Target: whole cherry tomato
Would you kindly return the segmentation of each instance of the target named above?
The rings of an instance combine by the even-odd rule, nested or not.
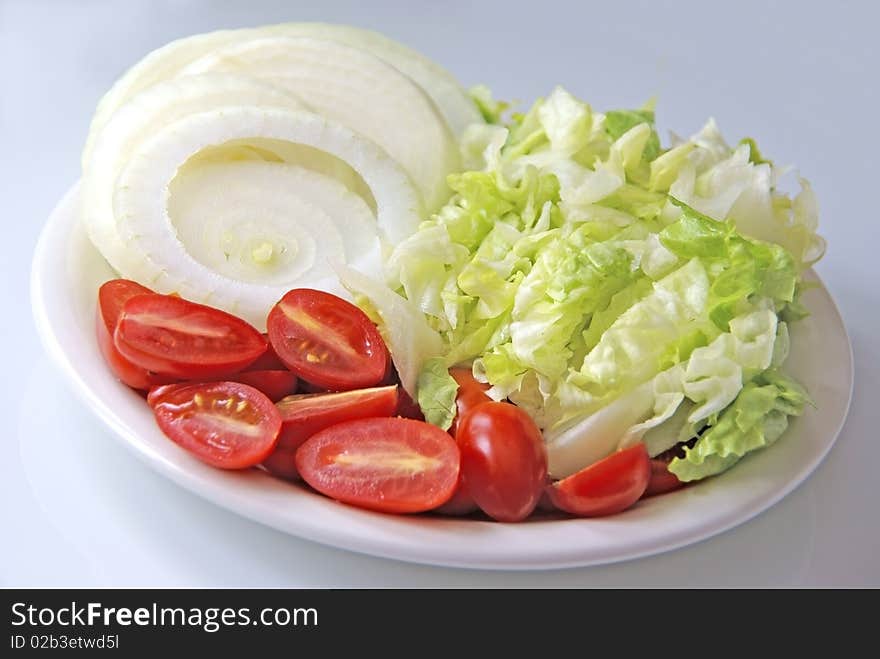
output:
[[[474,407],[464,414],[459,424],[456,437],[461,453],[461,467],[464,485],[480,509],[495,520],[507,522],[521,521],[530,515],[541,497],[547,474],[547,460],[541,432],[527,413],[512,404],[499,402],[487,402]]]

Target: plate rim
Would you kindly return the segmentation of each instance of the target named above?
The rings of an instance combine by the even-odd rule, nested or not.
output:
[[[34,251],[30,276],[30,295],[33,318],[43,347],[62,372],[77,397],[111,430],[111,434],[150,467],[181,487],[222,508],[294,536],[349,551],[412,563],[459,568],[501,570],[546,570],[611,564],[668,552],[725,533],[765,512],[809,479],[836,443],[849,415],[854,389],[854,360],[852,342],[837,303],[817,273],[811,272],[826,296],[845,343],[849,374],[845,399],[837,425],[819,451],[801,465],[793,476],[767,496],[702,525],[702,529],[679,531],[664,540],[636,543],[631,548],[608,555],[580,556],[576,550],[557,549],[549,554],[545,551],[539,560],[525,560],[515,552],[490,558],[485,552],[457,557],[447,552],[417,546],[416,550],[409,544],[336,532],[321,524],[301,524],[294,530],[276,515],[267,514],[265,507],[245,499],[236,492],[234,496],[223,496],[219,484],[230,479],[231,474],[209,468],[209,476],[197,467],[192,473],[148,447],[114,410],[98,397],[74,365],[52,325],[46,288],[47,263],[57,242],[75,231],[76,213],[71,211],[79,189],[79,181],[70,187],[53,209],[41,232]],[[502,525],[492,522],[431,518],[431,526],[474,524],[492,527],[495,535],[517,537],[517,533],[496,532],[501,528],[523,529],[548,524],[558,528],[587,524],[596,525],[599,520],[580,520],[576,519],[535,521],[519,525]],[[390,526],[386,515],[349,508],[300,489],[301,494],[323,500],[319,508],[345,518],[381,520],[379,526]],[[629,519],[626,513],[600,522],[610,528]],[[270,476],[254,473],[254,477],[274,480]],[[396,516],[398,520],[425,519]],[[290,484],[282,484],[287,491]]]

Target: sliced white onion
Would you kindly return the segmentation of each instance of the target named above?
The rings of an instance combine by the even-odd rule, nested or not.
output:
[[[99,134],[119,108],[140,92],[158,83],[174,78],[181,69],[193,61],[221,45],[233,41],[259,35],[258,30],[249,29],[245,30],[224,30],[194,35],[173,41],[151,52],[126,71],[100,100],[92,120],[84,148],[82,160],[84,166],[91,158],[92,150]]]
[[[126,247],[126,258],[119,268],[120,273],[164,292],[176,291],[188,298],[209,303],[241,316],[258,326],[263,326],[267,312],[280,296],[277,282],[266,284],[232,278],[213,269],[193,256],[181,240],[168,208],[171,185],[181,165],[205,149],[229,142],[255,138],[291,142],[322,150],[344,161],[358,173],[369,188],[377,204],[376,231],[381,239],[393,244],[415,231],[421,216],[419,197],[405,173],[381,148],[345,127],[313,113],[269,108],[239,107],[194,114],[170,123],[136,149],[116,183],[114,209],[119,236]],[[375,249],[368,243],[355,260],[362,259],[378,269],[378,240]],[[254,197],[252,211],[257,215],[263,207],[271,208],[271,202]],[[304,281],[311,278],[304,275],[298,281],[317,287],[331,288],[331,282]],[[265,198],[276,193],[275,180],[263,190]],[[339,184],[338,194],[358,198]],[[321,241],[319,228],[314,240]],[[291,188],[293,196],[299,190]]]
[[[421,193],[427,210],[436,210],[449,198],[446,176],[458,168],[458,149],[454,137],[434,104],[420,87],[394,67],[365,51],[332,41],[303,37],[266,37],[229,44],[216,49],[183,69],[181,75],[196,75],[213,72],[224,72],[250,75],[279,86],[294,94],[316,112],[351,128],[374,141],[401,164]]]
[[[334,179],[297,165],[259,160],[206,162],[192,161],[180,169],[171,184],[168,211],[178,239],[193,258],[218,274],[234,280],[276,287],[280,296],[298,282],[310,282],[333,277],[332,262],[358,263],[363,257],[378,254],[378,241],[375,220],[367,205]]]
[[[167,81],[154,86],[135,96],[117,112],[99,134],[83,170],[82,197],[83,218],[90,238],[113,267],[119,270],[127,257],[127,247],[118,236],[113,210],[113,196],[118,175],[132,153],[140,143],[156,134],[163,126],[181,117],[200,112],[247,103],[262,106],[292,109],[303,109],[304,105],[288,92],[251,78],[226,74],[212,74]],[[258,157],[252,148],[250,151],[239,150],[238,157]],[[236,154],[225,154],[228,159]]]
[[[332,40],[367,51],[390,64],[411,78],[431,97],[455,135],[459,138],[469,124],[485,122],[473,101],[452,74],[422,54],[377,32],[351,26],[321,23],[287,23],[259,28],[262,33],[290,36],[305,36]]]
[[[177,76],[182,69],[197,59],[224,45],[268,34],[292,36],[309,36],[328,39],[367,51],[395,67],[418,83],[435,103],[456,136],[460,136],[468,124],[484,122],[475,105],[454,77],[441,67],[420,53],[375,32],[349,26],[317,23],[289,23],[249,29],[225,30],[195,35],[174,41],[150,53],[127,71],[101,99],[92,120],[83,155],[83,162],[88,161],[97,136],[116,111],[136,94],[153,85]]]

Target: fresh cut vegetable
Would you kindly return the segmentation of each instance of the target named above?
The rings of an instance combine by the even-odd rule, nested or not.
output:
[[[82,216],[91,241],[120,276],[98,291],[97,340],[116,378],[147,395],[159,427],[170,439],[209,465],[236,470],[254,466],[344,503],[387,513],[432,512],[519,523],[539,511],[578,517],[606,516],[723,472],[777,441],[812,402],[808,392],[785,372],[797,322],[807,316],[805,271],[824,254],[815,195],[806,179],[768,159],[750,136],[729,145],[712,119],[689,138],[660,139],[653,104],[601,112],[561,87],[519,112],[480,85],[467,92],[447,71],[401,44],[367,30],[323,24],[293,23],[191,36],[156,50],[126,73],[99,103],[83,155]]]
[[[274,449],[281,426],[280,415],[268,398],[256,389],[240,383],[228,382],[217,382],[206,384],[178,384],[161,386],[151,390],[148,399],[160,428],[172,440],[209,465],[225,469],[241,469],[254,466],[263,461]]]
[[[398,418],[374,418],[349,421],[335,425],[312,436],[296,451],[296,467],[305,481],[318,491],[340,501],[383,512],[408,513],[427,511],[444,503],[452,496],[459,475],[459,452],[453,439],[437,427],[420,421]]]
[[[514,402],[536,421],[546,441],[550,475],[562,479],[642,440],[653,455],[711,432],[731,405],[766,407],[752,401],[750,382],[782,366],[787,350],[789,322],[803,315],[801,272],[823,254],[824,242],[816,234],[816,205],[808,182],[799,178],[800,192],[790,197],[780,186],[784,171],[767,161],[751,160],[751,143],[728,147],[712,120],[696,135],[664,149],[656,132],[652,107],[601,113],[560,88],[506,125],[475,126],[464,136],[463,149],[470,170],[450,177],[454,198],[395,249],[386,263],[396,290],[420,308],[429,326],[440,335],[443,345],[440,356],[447,368],[469,365],[475,378],[490,385],[489,397]],[[434,361],[423,359],[421,381],[433,389],[432,409],[446,409],[450,397]],[[688,473],[696,478],[723,470],[743,454],[739,452]],[[802,406],[785,405],[784,417],[800,413]],[[757,433],[752,424],[736,433]],[[773,437],[779,424],[763,435]],[[694,446],[693,461],[703,452]]]

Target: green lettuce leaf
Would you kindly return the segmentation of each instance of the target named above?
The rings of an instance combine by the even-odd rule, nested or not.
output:
[[[605,128],[612,140],[616,140],[634,127],[640,124],[648,124],[651,132],[643,154],[647,162],[651,162],[659,155],[661,150],[659,137],[654,127],[654,110],[642,109],[640,110],[621,110],[609,111],[605,116]]]
[[[486,122],[490,124],[499,124],[505,111],[510,107],[509,103],[494,99],[491,90],[485,85],[477,85],[469,89],[469,93]]]
[[[749,147],[749,162],[756,165],[763,164],[768,164],[772,165],[772,161],[765,159],[762,155],[758,147],[756,141],[752,138],[749,137],[741,139],[737,146],[746,145]]]
[[[772,364],[778,335],[777,318],[770,310],[760,309],[739,316],[730,322],[730,332],[718,335],[710,344],[692,348],[687,358],[655,375],[649,380],[633,387],[611,401],[606,400],[584,420],[552,437],[547,447],[551,475],[560,478],[565,477],[621,448],[625,448],[643,439],[652,457],[693,436],[705,425],[715,423],[718,414],[735,400],[746,382]]]
[[[788,424],[788,417],[802,414],[805,404],[812,404],[807,392],[795,381],[774,370],[768,370],[744,387],[736,399],[720,416],[718,422],[703,434],[692,448],[687,449],[683,458],[676,458],[669,464],[669,470],[684,482],[702,479],[725,471],[750,452],[771,445],[782,435]]]
[[[444,430],[448,430],[451,426],[456,414],[456,397],[458,390],[458,384],[450,374],[443,358],[434,358],[426,361],[423,365],[418,377],[418,404],[427,422],[437,426]]]
[[[792,256],[780,245],[748,239],[738,234],[732,224],[718,221],[700,213],[677,199],[669,198],[681,211],[680,218],[659,232],[660,241],[672,253],[682,258],[700,258],[709,270],[715,273],[710,292],[709,317],[723,331],[732,317],[742,310],[743,302],[754,296],[769,297],[780,307],[793,301],[798,277],[798,268]]]
[[[753,139],[745,139],[734,149],[729,148],[720,137],[714,122],[710,122],[700,133],[658,158],[651,166],[651,190],[669,190],[670,194],[696,210],[716,220],[730,222],[744,236],[784,247],[794,258],[799,270],[821,258],[825,248],[825,241],[817,235],[818,207],[810,183],[799,177],[800,192],[792,198],[781,192],[780,180],[786,175],[786,170],[777,168],[759,153]]]

